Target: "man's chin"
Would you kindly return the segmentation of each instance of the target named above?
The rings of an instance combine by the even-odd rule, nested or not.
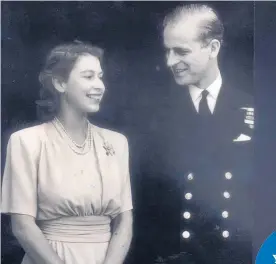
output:
[[[186,78],[180,77],[175,77],[174,75],[174,79],[176,83],[177,84],[183,86],[189,85],[190,83]]]

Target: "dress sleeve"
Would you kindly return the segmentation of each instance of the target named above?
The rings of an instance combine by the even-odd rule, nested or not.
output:
[[[28,215],[36,217],[37,213],[37,165],[35,157],[36,151],[33,137],[26,137],[24,138],[17,132],[12,134],[9,140],[7,148],[7,152],[2,185],[2,213],[13,214],[11,213]]]
[[[128,211],[133,209],[132,198],[131,185],[129,167],[129,151],[128,142],[126,138],[124,136],[124,145],[122,157],[123,177],[122,187],[121,196],[121,207],[120,212],[123,212]]]

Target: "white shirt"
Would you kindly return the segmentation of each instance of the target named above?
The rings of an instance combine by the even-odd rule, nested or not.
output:
[[[216,103],[221,87],[222,83],[222,79],[220,74],[219,74],[215,81],[207,88],[206,89],[209,93],[207,97],[207,103],[209,108],[212,114],[214,112]],[[201,92],[202,94],[203,89],[201,89],[195,86],[189,86],[189,91],[194,105],[197,112],[199,111],[199,104],[202,97]]]

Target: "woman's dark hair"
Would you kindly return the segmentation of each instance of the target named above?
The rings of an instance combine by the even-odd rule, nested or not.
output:
[[[48,53],[44,66],[39,75],[39,80],[41,85],[40,94],[40,100],[36,100],[38,115],[42,121],[46,121],[52,119],[57,112],[59,108],[59,94],[53,85],[53,77],[61,81],[67,81],[68,78],[77,60],[80,56],[89,54],[96,57],[101,61],[103,56],[103,49],[93,45],[79,41],[74,41],[74,42],[62,44],[55,47]]]

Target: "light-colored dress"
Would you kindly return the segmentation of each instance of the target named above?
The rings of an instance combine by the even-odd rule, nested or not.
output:
[[[11,135],[8,145],[2,188],[2,213],[12,213],[28,215],[35,217],[38,225],[55,251],[66,264],[102,264],[106,254],[111,234],[110,224],[112,219],[121,213],[132,209],[132,203],[128,161],[128,144],[126,138],[121,134],[94,126],[89,124],[92,135],[91,150],[83,155],[78,154],[70,148],[69,141],[65,134],[54,126],[52,122],[21,130]],[[26,254],[21,264],[40,264],[32,262]],[[109,150],[105,147],[109,145]]]

